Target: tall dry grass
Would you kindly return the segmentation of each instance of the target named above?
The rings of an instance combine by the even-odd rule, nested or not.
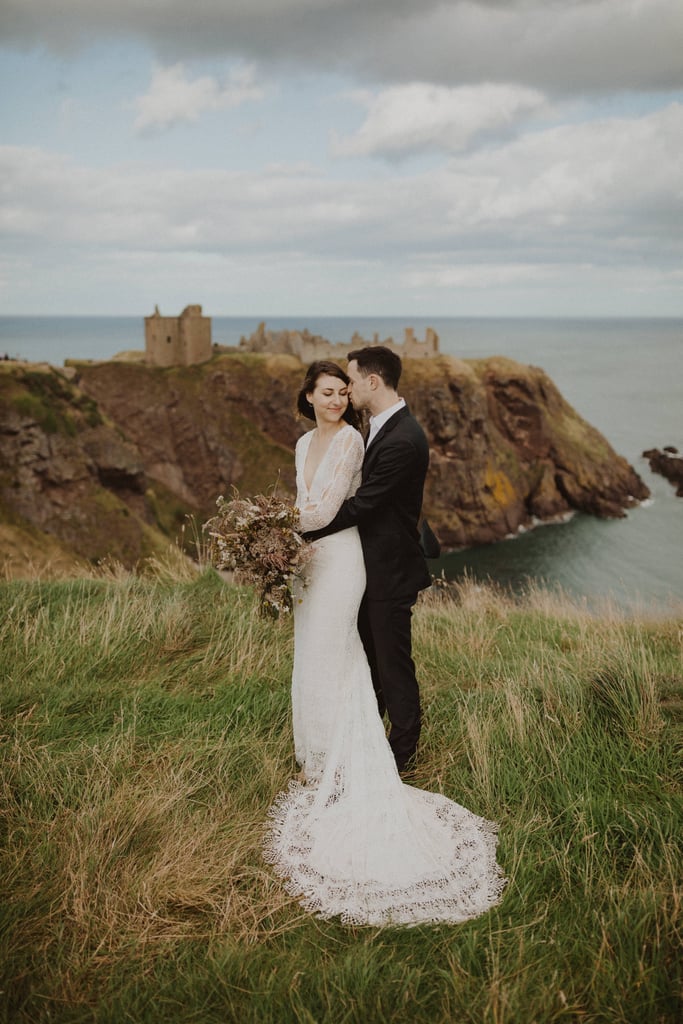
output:
[[[680,615],[659,621],[620,616],[613,608],[598,618],[562,595],[534,591],[521,602],[471,583],[425,596],[415,611],[414,646],[422,684],[425,720],[417,784],[439,790],[500,824],[499,858],[510,881],[500,908],[464,926],[374,930],[316,921],[287,896],[259,855],[267,807],[294,771],[288,695],[292,653],[292,623],[260,620],[251,594],[169,556],[136,577],[113,565],[76,580],[7,582],[0,587],[1,811],[0,1020],[15,1021],[493,1021],[675,1021],[679,1017],[681,928],[680,749],[683,690]]]

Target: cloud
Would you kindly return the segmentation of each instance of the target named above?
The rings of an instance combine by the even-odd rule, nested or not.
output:
[[[683,275],[679,269],[665,269],[627,260],[607,264],[597,261],[546,263],[540,264],[518,263],[511,260],[505,264],[451,263],[429,264],[418,270],[410,269],[399,275],[402,293],[411,295],[415,301],[426,297],[430,309],[439,308],[446,302],[446,309],[471,310],[490,315],[500,302],[509,313],[516,306],[518,312],[539,316],[624,315],[643,313],[642,301],[650,315],[678,314],[680,309],[678,300]]]
[[[190,12],[186,0],[0,0],[0,49],[9,57],[4,82],[15,92],[4,117],[5,139],[19,144],[0,149],[0,224],[7,252],[1,275],[13,303],[39,272],[45,293],[58,295],[63,267],[72,267],[73,306],[80,306],[79,275],[98,265],[105,295],[108,267],[141,291],[135,268],[165,278],[167,268],[201,267],[219,287],[227,264],[237,302],[244,287],[270,294],[270,281],[278,275],[284,305],[316,294],[319,304],[362,293],[368,309],[377,301],[395,309],[396,295],[436,297],[446,306],[450,289],[486,296],[486,288],[523,294],[538,281],[561,282],[565,273],[583,286],[600,275],[614,296],[623,279],[628,303],[641,273],[647,289],[667,281],[670,308],[680,309],[680,267],[683,263],[683,107],[674,100],[683,82],[682,0],[421,0],[198,0]],[[240,104],[260,100],[258,129],[246,142]],[[199,120],[187,147],[154,136]],[[239,108],[240,117],[212,117]],[[128,118],[143,139],[132,140]],[[278,79],[278,94],[264,85]]]
[[[680,182],[680,168],[683,157],[683,105],[675,102],[664,109],[639,118],[614,118],[562,125],[524,135],[495,150],[452,160],[448,173],[458,198],[450,207],[450,217],[481,229],[495,225],[497,230],[523,231],[528,238],[532,229],[561,229],[567,232],[580,231],[604,238],[603,245],[612,246],[629,235],[668,237],[680,231],[683,212],[683,189]],[[561,246],[564,239],[556,234],[553,238]]]
[[[413,83],[391,87],[373,96],[357,94],[358,99],[368,110],[364,123],[355,135],[335,140],[332,151],[339,156],[359,156],[378,155],[398,157],[425,150],[459,151],[466,149],[474,140],[506,134],[519,122],[542,109],[545,103],[544,97],[537,91],[518,86],[487,83],[482,85],[451,88],[424,83]]]
[[[362,187],[341,191],[335,182],[323,180],[316,171],[299,165],[295,170],[274,166],[257,173],[194,169],[164,169],[129,164],[105,168],[83,165],[46,149],[13,146],[0,148],[0,179],[4,184],[0,203],[0,231],[12,240],[40,239],[43,244],[106,248],[113,247],[169,252],[174,250],[235,251],[265,246],[281,252],[336,230],[371,219],[370,195],[364,195]]]
[[[509,3],[460,2],[456,0],[435,6],[425,18],[416,17],[410,24],[398,21],[392,26],[390,39],[380,46],[375,63],[377,77],[395,81],[409,77],[450,84],[482,81],[516,82],[556,95],[581,94],[635,90],[663,90],[679,88],[683,81],[683,55],[679,44],[683,31],[683,6],[676,0],[575,0],[569,3],[532,0]]]
[[[664,268],[683,262],[683,191],[679,172],[683,156],[683,104],[671,104],[666,109],[638,118],[616,118],[537,130],[481,151],[453,156],[445,165],[417,173],[363,179],[327,175],[308,165],[267,167],[259,171],[166,169],[129,164],[105,168],[83,165],[44,149],[0,148],[0,178],[3,182],[0,227],[8,240],[40,239],[42,244],[166,251],[192,250],[221,253],[305,251],[321,260],[363,257],[391,262],[399,251],[408,259],[443,263],[445,254],[467,252],[472,262],[524,264],[640,260]]]
[[[186,0],[166,0],[162,7],[144,0],[61,0],[4,0],[0,12],[0,37],[5,44],[43,46],[64,52],[96,40],[141,37],[166,63],[204,55],[221,55],[266,63],[286,62],[306,70],[328,70],[361,76],[371,83],[423,81],[452,86],[483,81],[514,82],[554,93],[633,89],[674,89],[683,81],[683,6],[679,0],[526,0],[421,0],[280,0],[200,0],[189,15]]]
[[[538,285],[557,275],[557,271],[546,265],[509,262],[509,263],[469,263],[463,264],[438,264],[408,272],[403,277],[403,284],[410,289],[422,289],[426,287],[433,289],[483,289],[527,283]]]
[[[149,91],[135,100],[134,105],[138,112],[134,126],[137,132],[145,134],[163,130],[182,121],[196,121],[203,112],[234,108],[249,100],[262,99],[265,93],[264,88],[256,84],[254,68],[250,66],[240,66],[232,71],[227,82],[221,84],[215,77],[203,76],[190,80],[182,63],[167,67],[157,67],[153,74]]]

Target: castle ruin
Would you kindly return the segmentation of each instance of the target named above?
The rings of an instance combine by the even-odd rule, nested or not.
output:
[[[188,305],[178,317],[161,316],[157,305],[153,315],[145,317],[145,344],[146,362],[151,365],[166,367],[176,365],[189,365],[206,362],[212,357],[211,318],[203,316],[201,305]]]
[[[403,358],[423,358],[439,355],[439,335],[431,328],[427,328],[424,340],[415,337],[414,329],[409,327],[404,329],[404,339],[402,343],[396,343],[392,337],[381,340],[376,332],[371,340],[364,339],[358,332],[354,333],[349,343],[340,342],[334,343],[319,335],[313,335],[306,328],[302,331],[289,330],[269,331],[263,321],[251,336],[241,338],[239,347],[243,351],[293,355],[306,364],[322,359],[345,359],[350,351],[367,346],[378,345],[386,346]]]

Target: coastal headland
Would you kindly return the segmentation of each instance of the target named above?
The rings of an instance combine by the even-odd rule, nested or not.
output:
[[[229,351],[216,349],[210,360],[191,366],[152,367],[135,355],[107,362],[75,362],[63,368],[10,361],[0,363],[0,557],[11,575],[29,563],[59,565],[76,558],[92,562],[112,558],[129,567],[161,550],[180,534],[189,514],[200,524],[214,512],[216,497],[235,487],[244,495],[267,491],[277,484],[281,496],[295,495],[293,451],[297,438],[312,424],[297,417],[294,405],[305,364],[290,352],[248,351],[246,345]],[[650,494],[640,477],[599,432],[579,416],[541,369],[500,357],[463,361],[437,352],[426,358],[405,356],[401,392],[427,433],[432,457],[423,507],[445,550],[495,542],[541,522],[551,521],[578,511],[602,517],[617,517]]]

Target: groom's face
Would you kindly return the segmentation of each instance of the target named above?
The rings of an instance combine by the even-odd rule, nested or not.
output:
[[[355,409],[361,411],[368,409],[371,396],[371,391],[368,378],[361,375],[356,361],[352,360],[348,363],[347,370],[347,374],[349,378],[349,396]]]

